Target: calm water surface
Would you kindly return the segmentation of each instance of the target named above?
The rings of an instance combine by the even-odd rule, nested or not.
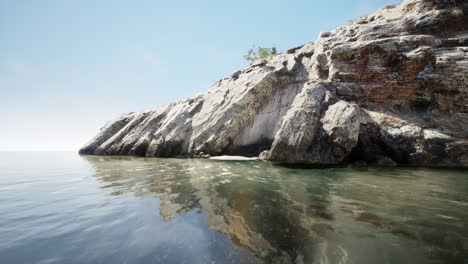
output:
[[[333,168],[319,169],[287,167],[260,162],[217,161],[207,160],[80,156],[71,152],[0,152],[0,263],[343,263],[468,263],[468,170],[389,168]]]

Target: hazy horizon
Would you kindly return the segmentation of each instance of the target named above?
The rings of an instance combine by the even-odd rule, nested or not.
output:
[[[209,1],[183,3],[163,1],[143,1],[136,3],[122,1],[49,1],[4,1],[0,3],[0,83],[3,92],[0,101],[0,121],[4,128],[0,133],[0,151],[75,151],[92,138],[104,123],[127,112],[150,109],[196,95],[205,91],[216,81],[249,64],[242,57],[252,45],[267,46],[275,44],[280,52],[316,39],[320,31],[327,31],[344,24],[349,20],[372,12],[392,2],[388,0],[359,0],[355,1],[335,0],[326,1],[284,0],[269,0],[225,2]]]

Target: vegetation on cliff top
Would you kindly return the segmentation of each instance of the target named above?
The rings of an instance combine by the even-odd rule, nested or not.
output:
[[[269,47],[260,47],[254,48],[256,47],[251,48],[248,52],[247,55],[244,55],[244,58],[247,60],[252,62],[257,59],[265,59],[273,55],[277,54],[277,49],[273,44],[272,47],[268,48]]]

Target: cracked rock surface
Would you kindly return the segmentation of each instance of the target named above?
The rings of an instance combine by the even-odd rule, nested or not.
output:
[[[212,155],[233,155],[256,156],[266,160],[293,163],[336,164],[357,161],[376,163],[468,167],[468,2],[463,0],[407,0],[397,5],[389,5],[366,17],[362,17],[330,32],[322,32],[317,40],[289,50],[265,60],[255,61],[248,67],[216,83],[202,95],[152,110],[125,114],[103,126],[96,136],[80,149],[80,154],[150,156],[163,157]]]

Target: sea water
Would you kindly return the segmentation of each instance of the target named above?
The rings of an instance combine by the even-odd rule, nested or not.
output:
[[[316,168],[304,166],[287,166],[258,161],[226,161],[199,159],[172,159],[120,157],[81,156],[73,152],[0,152],[0,263],[344,263],[468,263],[468,171],[461,169],[440,169],[397,167],[338,167]]]

